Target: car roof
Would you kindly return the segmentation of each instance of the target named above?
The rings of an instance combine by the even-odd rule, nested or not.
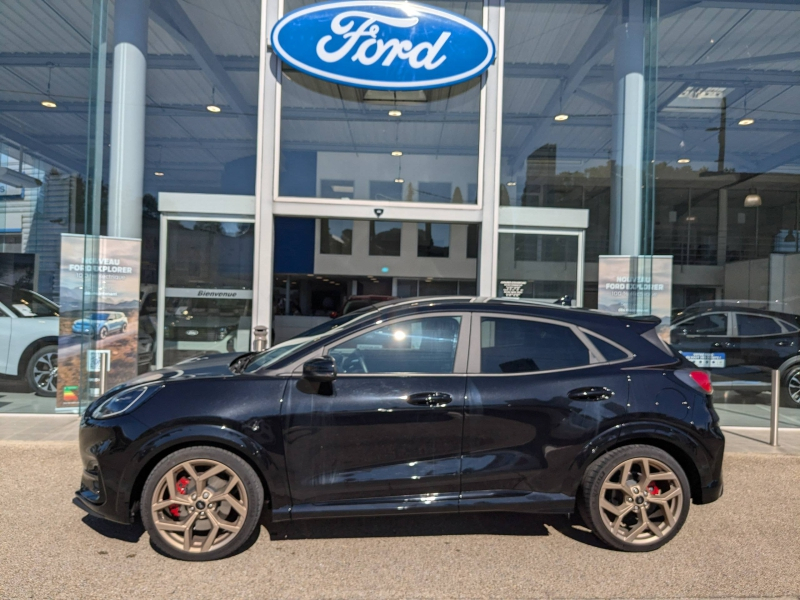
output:
[[[776,311],[761,309],[732,302],[725,302],[724,301],[688,307],[678,316],[676,320],[680,320],[708,313],[723,312],[732,312],[743,313],[775,318],[779,318],[785,320],[800,322],[800,315]]]
[[[661,322],[657,316],[632,316],[620,315],[583,308],[573,307],[532,299],[524,299],[454,296],[431,296],[399,299],[378,303],[362,310],[371,310],[394,314],[402,312],[416,312],[421,308],[480,311],[538,316],[571,321],[575,323],[580,322],[584,324],[595,323],[617,323],[621,321],[634,322],[651,328]]]

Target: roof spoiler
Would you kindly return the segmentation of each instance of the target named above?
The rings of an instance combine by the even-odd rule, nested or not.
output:
[[[652,329],[653,329],[662,323],[662,319],[653,315],[643,315],[639,316],[628,316],[620,317],[620,319],[627,323],[632,328],[640,334]]]

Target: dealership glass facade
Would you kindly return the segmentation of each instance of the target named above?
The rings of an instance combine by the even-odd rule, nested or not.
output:
[[[60,235],[82,233],[142,239],[139,338],[141,371],[207,352],[247,349],[253,325],[269,325],[271,342],[280,342],[343,311],[352,296],[399,297],[439,294],[518,296],[598,308],[603,255],[671,255],[673,343],[720,361],[734,372],[716,382],[718,407],[727,425],[767,425],[769,394],[758,364],[778,364],[788,376],[798,348],[790,335],[800,308],[800,58],[800,7],[794,2],[643,0],[431,2],[480,24],[495,40],[497,58],[483,75],[457,85],[422,91],[371,90],[335,84],[283,66],[266,41],[279,14],[313,2],[177,0],[61,0],[44,4],[13,0],[4,3],[0,23],[0,281],[17,295],[32,292],[59,304]],[[33,352],[58,339],[58,318],[34,315],[41,329],[23,344],[13,333],[15,300],[0,317],[0,363],[6,356],[0,384],[0,411],[53,411],[53,401],[33,394],[23,376]],[[690,306],[706,307],[712,332],[682,314]],[[800,409],[787,404],[780,417],[783,426],[800,426]],[[737,312],[737,308],[777,312],[773,316]],[[88,382],[82,380],[78,394],[88,400]]]

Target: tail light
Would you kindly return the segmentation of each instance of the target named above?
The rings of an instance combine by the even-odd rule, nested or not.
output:
[[[699,370],[687,370],[678,370],[676,374],[683,382],[701,391],[705,394],[709,395],[713,394],[713,386],[710,375],[707,371]]]

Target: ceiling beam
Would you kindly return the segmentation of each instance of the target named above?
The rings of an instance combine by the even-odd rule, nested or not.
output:
[[[15,67],[32,67],[90,68],[90,55],[86,53],[30,53],[0,52],[0,66]],[[175,55],[147,54],[147,69],[152,70],[174,70],[197,71],[202,69],[191,55]],[[259,68],[259,57],[239,56],[225,56],[217,55],[216,59],[227,72],[252,72],[257,73]],[[106,63],[108,68],[113,67],[113,53],[108,53]]]
[[[0,124],[0,136],[17,145],[24,147],[26,153],[37,157],[51,165],[60,167],[69,172],[85,173],[85,161],[78,160],[64,155],[50,145],[39,140],[12,127],[6,125]],[[84,147],[87,141],[84,136],[83,141]]]

